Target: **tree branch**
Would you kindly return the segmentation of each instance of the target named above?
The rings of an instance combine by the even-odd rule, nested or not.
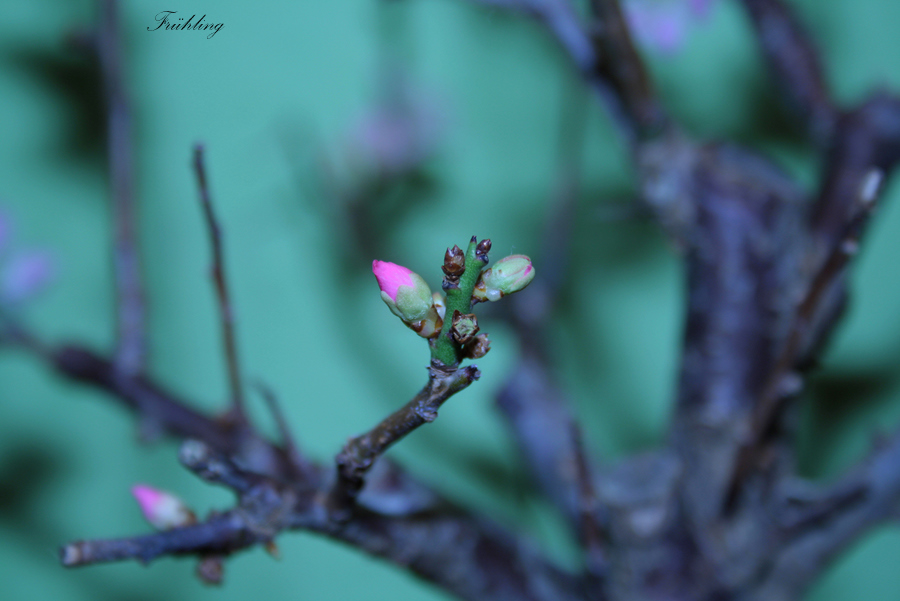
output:
[[[838,114],[832,102],[818,54],[807,33],[788,6],[780,0],[742,0],[755,28],[757,39],[776,84],[794,115],[802,121],[809,137],[821,145],[826,145],[831,136]]]
[[[608,107],[625,140],[632,142],[654,135],[665,125],[664,113],[655,98],[642,61],[632,45],[627,28],[616,0],[602,0],[593,3],[596,18],[589,30],[583,24],[570,0],[469,0],[478,4],[500,8],[528,15],[538,20],[559,43],[590,88],[601,97]]]
[[[433,363],[429,368],[429,380],[420,392],[402,408],[393,413],[367,433],[350,440],[336,457],[337,479],[329,495],[328,508],[340,519],[348,519],[355,500],[363,486],[365,475],[377,459],[390,446],[417,428],[436,419],[438,410],[445,401],[480,377],[480,373],[475,366],[468,366],[462,369],[442,367]]]
[[[96,45],[102,76],[107,115],[107,151],[109,167],[114,233],[113,261],[117,300],[117,331],[116,366],[127,373],[140,373],[144,368],[146,351],[144,294],[137,240],[136,209],[131,109],[124,81],[118,19],[118,6],[116,0],[103,0],[100,4],[100,22],[96,38]]]
[[[229,293],[224,265],[224,255],[222,247],[222,234],[211,201],[205,167],[203,146],[198,144],[194,149],[194,159],[193,163],[198,184],[200,199],[212,249],[212,273],[217,297],[225,356],[230,388],[232,417],[239,422],[246,422],[243,384],[240,366],[238,359],[234,323],[234,315]]]
[[[885,442],[875,447],[867,458],[848,471],[832,485],[820,489],[817,500],[806,504],[803,512],[792,512],[793,519],[781,537],[772,541],[772,560],[769,570],[752,599],[779,601],[797,598],[838,554],[845,550],[863,534],[878,524],[896,517],[900,496],[900,431]]]

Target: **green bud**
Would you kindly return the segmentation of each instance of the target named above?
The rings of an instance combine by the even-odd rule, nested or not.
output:
[[[473,300],[477,302],[490,301],[496,301],[505,296],[524,289],[533,279],[535,274],[530,258],[524,255],[511,255],[500,260],[493,266],[482,272],[473,292]]]

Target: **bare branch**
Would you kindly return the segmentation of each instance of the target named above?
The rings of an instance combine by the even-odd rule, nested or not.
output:
[[[767,429],[784,397],[783,384],[790,372],[804,357],[804,351],[815,334],[816,319],[822,315],[822,305],[829,300],[829,294],[840,281],[851,258],[857,254],[863,229],[874,209],[883,183],[883,173],[876,169],[869,172],[859,183],[854,205],[854,214],[845,228],[845,232],[837,238],[830,252],[812,278],[807,290],[796,311],[780,357],[773,367],[769,380],[755,409],[754,429],[757,435]]]
[[[818,143],[825,144],[830,138],[839,113],[832,103],[818,53],[808,35],[789,7],[781,0],[742,0],[755,27],[759,44],[779,88],[796,117],[802,120],[809,136]]]
[[[269,544],[282,530],[295,529],[319,532],[411,569],[420,576],[465,599],[476,601],[492,601],[496,599],[519,599],[539,601],[576,601],[585,598],[584,581],[555,568],[525,540],[507,532],[485,519],[468,513],[445,501],[436,504],[440,509],[397,516],[385,515],[357,506],[350,521],[336,521],[326,506],[328,488],[315,488],[310,481],[279,482],[270,477],[239,468],[228,456],[198,441],[187,441],[180,454],[184,464],[206,480],[229,487],[238,494],[239,504],[234,510],[211,516],[204,523],[150,535],[111,540],[81,541],[67,545],[61,551],[62,564],[72,567],[128,559],[146,562],[165,555],[225,556],[257,544]],[[455,385],[464,387],[463,381],[473,373],[458,373]]]
[[[163,432],[178,437],[199,439],[222,451],[232,451],[236,449],[236,440],[228,427],[190,408],[187,403],[142,376],[127,376],[120,373],[110,361],[85,348],[77,346],[66,346],[50,352],[48,357],[59,373],[76,381],[92,385],[110,393],[136,413],[140,420],[150,420]]]
[[[329,495],[329,509],[342,519],[349,518],[353,504],[363,486],[365,475],[377,459],[389,446],[398,441],[417,428],[436,419],[438,409],[449,398],[467,387],[481,376],[475,365],[460,369],[439,367],[433,364],[429,369],[429,381],[417,395],[403,407],[386,418],[372,430],[349,441],[335,459],[337,467],[337,480]]]
[[[645,139],[658,133],[666,123],[666,117],[657,99],[647,70],[633,43],[619,0],[591,0],[590,5],[594,20],[592,28],[594,45],[598,50],[598,59],[595,69],[598,76],[611,83],[620,101],[620,110],[625,112],[633,129],[633,135],[639,139]]]
[[[540,21],[557,40],[591,89],[599,95],[608,106],[625,139],[632,142],[656,133],[665,125],[665,116],[655,98],[642,61],[632,45],[626,25],[616,0],[602,0],[594,3],[596,21],[588,28],[583,24],[570,0],[470,0],[476,3],[505,9],[526,14]]]
[[[258,380],[252,383],[262,396],[275,420],[281,441],[281,445],[296,467],[300,475],[310,475],[316,471],[314,467],[301,453],[288,423],[285,415],[274,392],[262,382]]]
[[[118,539],[79,541],[68,544],[60,550],[60,560],[65,567],[77,567],[129,559],[136,559],[144,564],[162,556],[171,555],[199,555],[209,553],[231,552],[257,544],[260,540],[254,538],[253,534],[248,531],[236,511],[214,516],[202,523],[153,534]]]
[[[135,185],[131,110],[123,74],[118,18],[118,5],[116,0],[103,0],[100,4],[100,22],[96,45],[102,74],[107,115],[107,150],[110,174],[114,235],[113,261],[117,300],[117,335],[116,366],[126,373],[136,374],[144,369],[146,351],[144,294],[137,240]]]
[[[894,434],[892,438],[873,449],[870,455],[829,487],[822,489],[816,502],[807,503],[802,513],[796,512],[782,538],[773,541],[771,566],[753,599],[779,601],[797,598],[838,554],[845,550],[863,534],[873,527],[896,516],[900,497],[900,434]]]
[[[224,258],[221,229],[215,215],[210,197],[204,160],[204,150],[202,144],[194,147],[194,168],[198,183],[200,198],[212,248],[213,259],[212,272],[217,295],[225,356],[229,380],[233,417],[239,422],[245,422],[244,391],[239,361],[238,360],[234,326],[234,315],[229,293],[224,265]]]
[[[900,159],[900,98],[883,92],[873,95],[860,105],[841,115],[836,125],[834,135],[830,142],[820,181],[820,187],[810,219],[810,226],[820,245],[820,251],[823,255],[830,252],[833,241],[841,237],[847,224],[853,217],[859,184],[872,168],[881,170],[887,178]]]

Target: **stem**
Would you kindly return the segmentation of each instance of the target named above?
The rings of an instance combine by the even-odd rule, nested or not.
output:
[[[403,407],[386,418],[370,431],[349,441],[336,458],[337,470],[337,480],[329,495],[328,505],[332,514],[340,520],[348,519],[355,500],[364,485],[365,475],[379,457],[392,445],[419,427],[436,419],[438,410],[445,401],[480,377],[480,372],[472,365],[459,370],[453,368],[449,371],[431,366],[429,370],[429,379],[424,388]]]
[[[237,354],[237,345],[235,337],[234,316],[227,283],[224,265],[224,254],[222,246],[222,233],[212,205],[204,161],[204,147],[198,144],[194,149],[194,168],[197,179],[201,203],[212,249],[212,276],[214,281],[219,308],[224,350],[231,396],[231,408],[234,418],[241,423],[245,421],[243,385],[240,366]]]
[[[477,238],[473,236],[466,252],[465,263],[465,269],[459,279],[458,284],[449,286],[445,285],[446,295],[446,311],[441,333],[430,344],[432,361],[437,361],[446,366],[455,366],[459,364],[462,358],[460,345],[454,342],[450,335],[453,314],[457,309],[462,315],[470,312],[472,304],[471,300],[473,291],[483,268],[488,262],[486,254],[479,254]],[[490,240],[483,240],[482,244],[486,242],[488,250],[490,246]]]

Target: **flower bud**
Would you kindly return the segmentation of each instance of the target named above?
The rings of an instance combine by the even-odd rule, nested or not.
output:
[[[457,344],[464,345],[470,341],[479,330],[475,314],[462,314],[457,310],[455,310],[452,319],[452,326],[450,330],[451,337]]]
[[[448,248],[445,254],[444,262],[442,269],[449,280],[454,283],[458,282],[460,276],[465,272],[465,254],[458,245],[454,245],[452,248]]]
[[[490,348],[490,341],[487,334],[480,334],[466,344],[463,349],[463,354],[466,358],[473,359],[479,359],[486,355]]]
[[[167,530],[196,523],[196,518],[193,512],[174,494],[145,485],[134,485],[131,491],[140,506],[145,519],[157,530]]]
[[[477,302],[498,300],[504,296],[520,291],[524,288],[533,280],[535,273],[530,258],[524,255],[511,255],[499,260],[494,266],[483,271],[473,291],[473,300]]]
[[[378,282],[382,299],[392,312],[401,319],[404,323],[423,337],[428,338],[436,334],[440,329],[442,321],[435,308],[431,290],[421,276],[402,266],[392,263],[375,260],[372,266],[373,272]]]

